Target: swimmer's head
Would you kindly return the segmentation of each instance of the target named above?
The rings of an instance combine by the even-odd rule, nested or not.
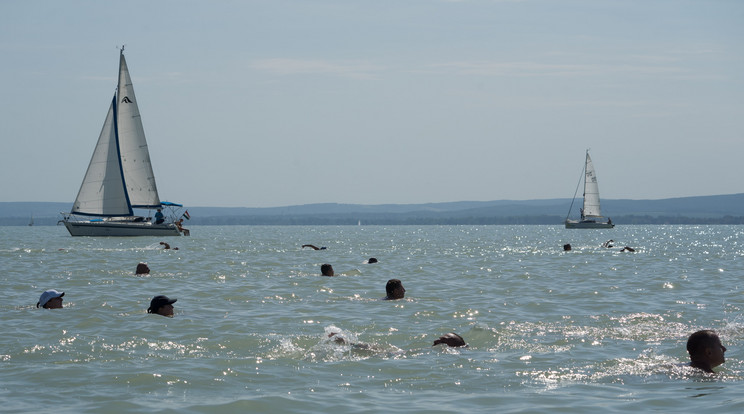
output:
[[[448,333],[435,340],[432,346],[435,346],[439,344],[444,344],[450,347],[460,347],[467,346],[463,338],[459,335],[455,333]]]
[[[386,295],[387,293],[386,299],[392,300],[397,299],[403,299],[406,291],[402,284],[402,282],[398,279],[389,279],[386,285]]]
[[[334,271],[331,265],[329,264],[322,264],[321,267],[321,272],[323,276],[334,276]]]
[[[149,274],[150,272],[150,270],[147,264],[143,262],[141,262],[137,265],[136,270],[136,274]]]

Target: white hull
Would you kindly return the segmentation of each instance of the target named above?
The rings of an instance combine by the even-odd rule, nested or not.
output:
[[[575,220],[565,220],[565,228],[570,229],[589,229],[608,228],[612,228],[616,225],[610,222],[600,222],[592,220],[581,220],[583,221]]]
[[[79,221],[65,220],[64,225],[72,236],[119,236],[123,237],[140,236],[179,236],[181,234],[175,224],[162,224],[156,225],[149,222],[121,222],[99,221]]]

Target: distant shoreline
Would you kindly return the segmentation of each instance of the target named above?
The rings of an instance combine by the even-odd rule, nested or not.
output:
[[[446,202],[442,203],[365,205],[332,203],[312,204],[281,207],[252,208],[244,207],[186,207],[191,217],[186,225],[356,225],[360,224],[367,225],[562,225],[572,199],[516,200]],[[616,225],[649,224],[691,225],[704,224],[738,225],[744,223],[744,193],[737,194],[675,198],[656,200],[603,200],[603,215],[611,218]],[[32,216],[35,226],[56,225],[61,218],[60,212],[70,210],[71,203],[41,202],[0,202],[0,226],[27,226]],[[578,208],[575,204],[571,217],[578,216]]]
[[[451,218],[382,218],[361,220],[338,217],[317,217],[285,216],[279,217],[233,216],[211,217],[193,218],[186,226],[213,225],[274,226],[299,226],[304,225],[325,226],[356,226],[360,224],[367,226],[446,225],[563,225],[563,218],[556,216],[487,217]],[[716,218],[710,218],[675,216],[615,216],[612,221],[618,226],[629,225],[744,225],[744,216],[727,216]],[[28,219],[16,217],[0,218],[0,227],[11,226],[28,226]],[[59,218],[39,217],[34,217],[34,226],[56,226]]]

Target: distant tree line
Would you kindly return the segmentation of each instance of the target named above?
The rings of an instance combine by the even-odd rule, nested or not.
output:
[[[557,216],[524,216],[502,217],[422,217],[412,216],[398,217],[394,215],[370,216],[356,216],[350,217],[326,215],[311,215],[309,216],[238,216],[202,217],[192,220],[194,224],[217,225],[354,225],[361,223],[367,225],[460,225],[519,224],[553,224],[560,223],[561,219]]]

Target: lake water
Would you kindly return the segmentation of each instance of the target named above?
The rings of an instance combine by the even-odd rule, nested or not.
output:
[[[0,412],[20,412],[337,413],[398,412],[402,413],[491,412],[581,413],[645,411],[739,413],[744,411],[742,347],[744,340],[744,226],[621,226],[611,230],[569,230],[556,226],[361,226],[193,226],[191,236],[164,240],[180,250],[163,250],[155,238],[72,238],[63,227],[0,227],[0,277],[3,289],[0,318]],[[687,336],[698,329],[715,329],[728,349],[726,362],[711,376],[685,366]],[[146,313],[150,299],[160,293],[176,298],[174,319]],[[64,310],[43,310],[34,306],[45,289],[64,290]],[[451,331],[462,334],[469,348],[431,347],[436,337]],[[385,283],[391,278],[401,279],[407,291],[405,300],[383,301]],[[637,249],[634,253],[600,247],[608,238]],[[337,344],[327,337],[332,331],[366,347]],[[322,263],[332,263],[338,277],[320,277]],[[134,276],[139,261],[150,264],[151,276]],[[324,250],[301,249],[305,243],[328,247]],[[564,253],[562,244],[571,243],[574,250]],[[373,256],[380,262],[365,264]]]

